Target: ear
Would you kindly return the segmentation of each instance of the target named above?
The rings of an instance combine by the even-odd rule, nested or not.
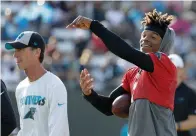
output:
[[[182,74],[183,80],[186,80],[187,79],[187,75],[186,70],[185,68],[182,68]]]
[[[38,57],[39,58],[41,53],[41,49],[39,48],[38,48],[34,50],[34,55]]]

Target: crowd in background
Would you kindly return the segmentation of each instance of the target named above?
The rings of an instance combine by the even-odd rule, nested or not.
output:
[[[107,2],[103,1],[48,1],[43,4],[40,4],[35,1],[33,2],[28,1],[22,2],[1,2],[1,73],[2,78],[8,86],[8,89],[14,90],[16,86],[25,76],[24,72],[19,71],[12,56],[13,52],[9,52],[4,49],[4,45],[6,41],[11,41],[15,39],[17,35],[23,31],[37,31],[43,36],[47,45],[44,64],[47,69],[60,77],[69,89],[67,90],[78,90],[79,85],[78,80],[80,72],[81,64],[88,68],[95,80],[95,90],[100,91],[108,87],[115,87],[119,83],[124,72],[133,65],[117,57],[108,51],[101,40],[95,35],[88,31],[75,29],[66,29],[66,25],[73,21],[79,14],[102,22],[104,26],[119,35],[135,48],[139,49],[139,41],[141,29],[141,25],[140,20],[144,17],[144,13],[156,8],[158,11],[171,14],[176,17],[170,26],[175,30],[176,34],[175,44],[170,53],[177,53],[184,59],[186,66],[187,78],[187,82],[194,87],[196,80],[196,2],[186,1],[177,2],[167,1],[136,1],[138,2],[130,1]]]

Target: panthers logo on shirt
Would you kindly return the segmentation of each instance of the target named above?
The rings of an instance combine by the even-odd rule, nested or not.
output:
[[[32,107],[30,109],[24,117],[24,119],[33,119],[34,121],[34,115],[36,111],[36,108]]]

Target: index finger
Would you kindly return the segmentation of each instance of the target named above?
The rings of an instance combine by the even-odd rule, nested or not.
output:
[[[83,70],[85,74],[89,74],[88,70],[86,68]]]
[[[69,24],[66,28],[74,28],[76,25],[78,18],[78,16],[73,22]]]
[[[76,23],[74,22],[72,22],[72,23],[66,26],[66,28],[74,28]]]
[[[82,70],[80,75],[80,79],[84,78],[85,76],[84,70]]]

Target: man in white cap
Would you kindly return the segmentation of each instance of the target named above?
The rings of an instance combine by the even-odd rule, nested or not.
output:
[[[24,70],[24,71],[27,76],[24,80],[20,82],[16,89],[16,94],[15,92],[17,104],[20,117],[20,130],[17,136],[69,136],[69,130],[67,110],[67,91],[63,83],[57,76],[50,72],[45,70],[42,64],[43,58],[44,60],[45,43],[41,35],[36,32],[30,31],[25,31],[20,34],[15,41],[6,43],[5,48],[9,50],[14,48],[14,55],[13,55],[20,70]]]
[[[176,124],[176,125],[178,136],[191,136],[191,133],[188,131],[191,129],[196,128],[196,95],[193,90],[186,85],[183,81],[185,80],[185,72],[184,63],[182,59],[179,55],[175,54],[170,54],[172,55],[169,55],[170,60],[173,62],[177,69],[177,87],[175,95],[175,100],[174,113]]]

